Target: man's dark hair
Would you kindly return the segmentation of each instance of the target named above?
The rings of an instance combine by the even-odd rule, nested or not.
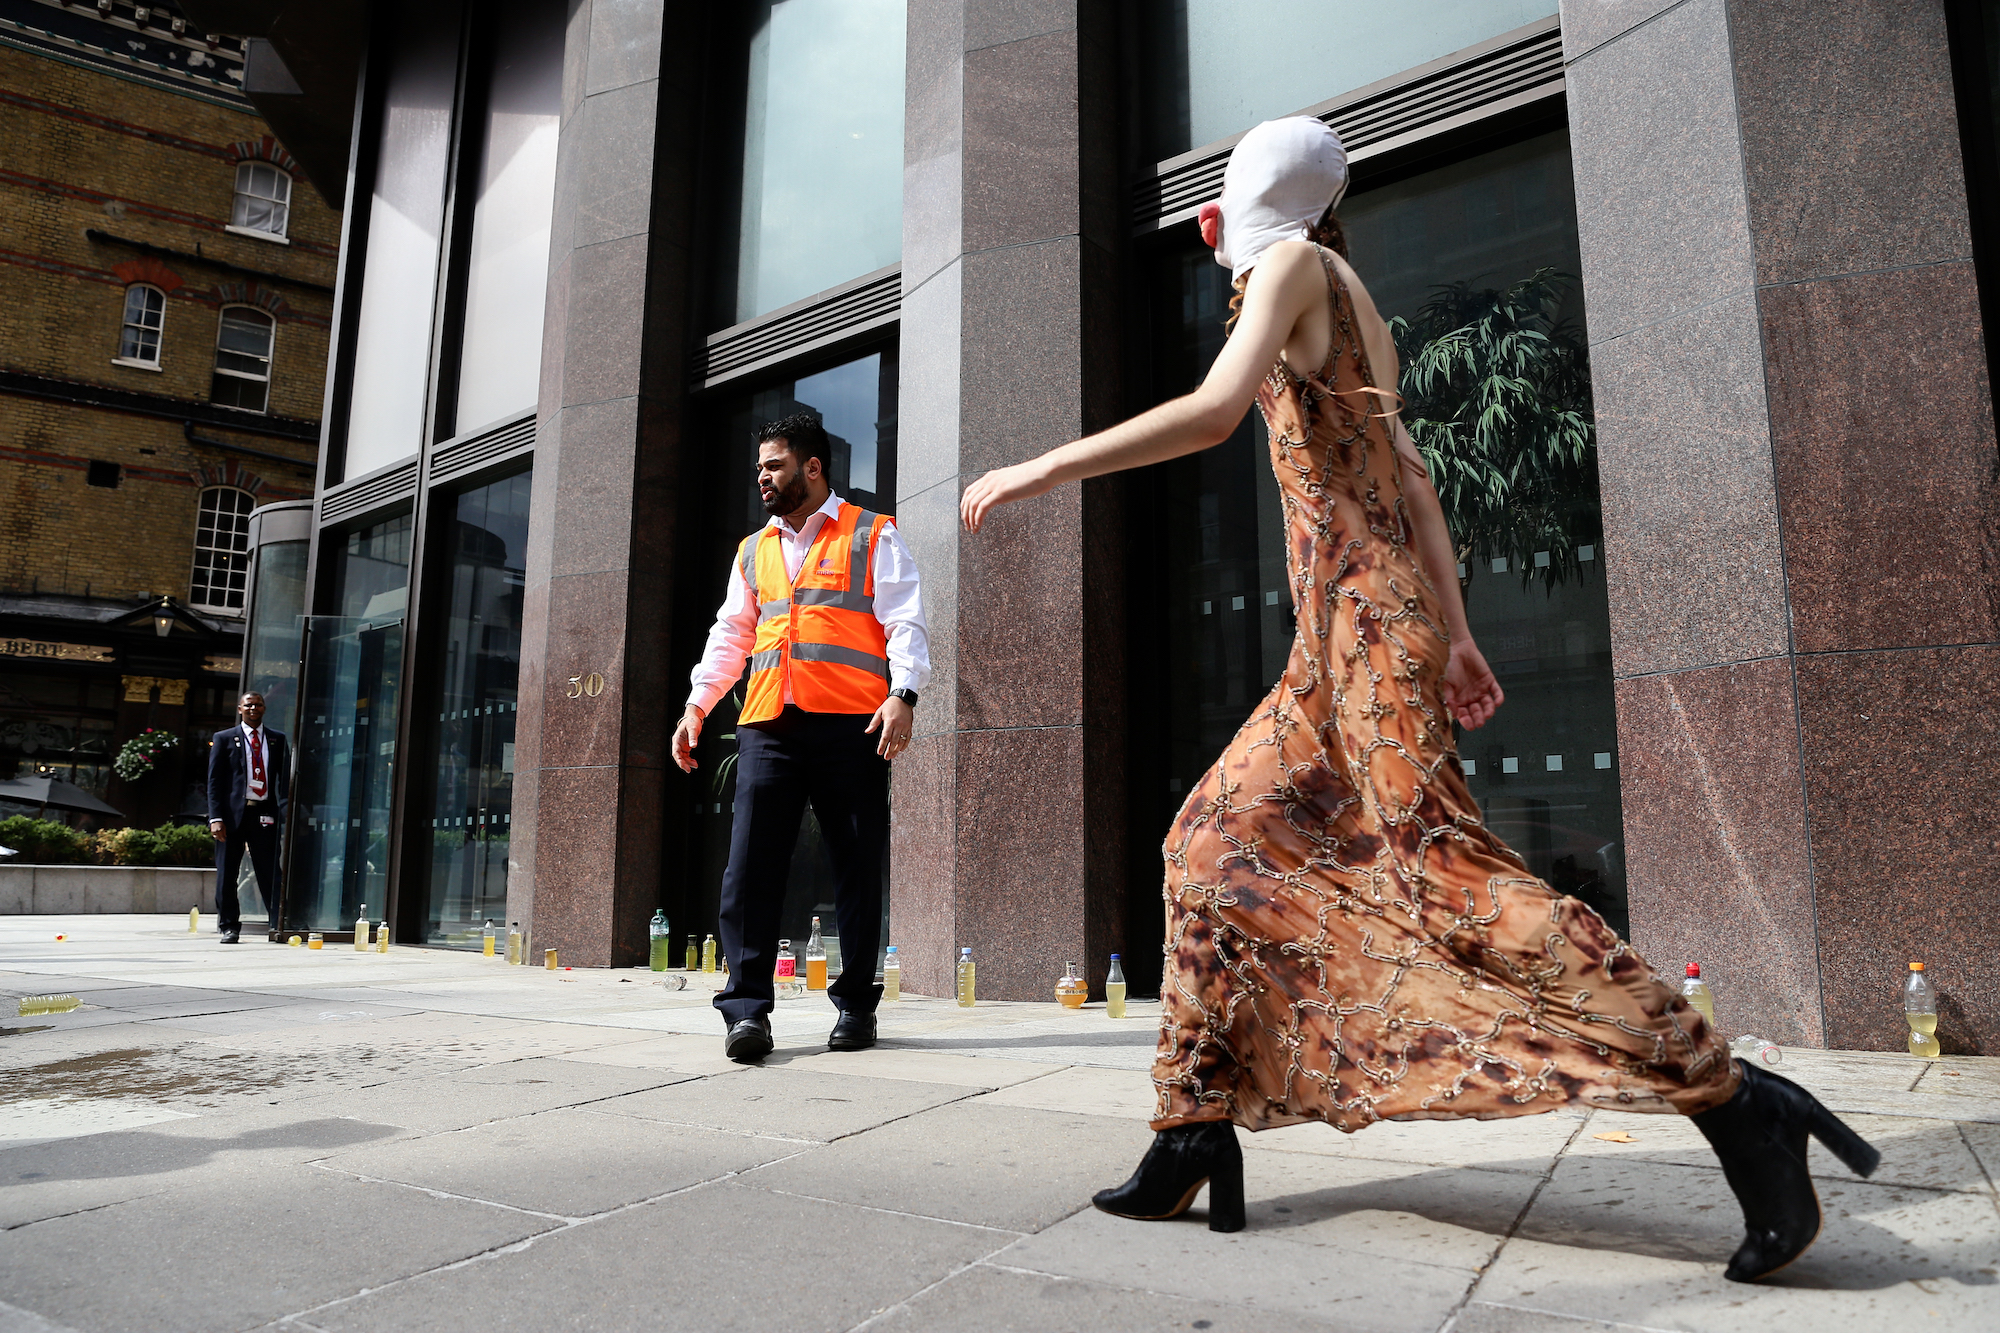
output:
[[[832,476],[832,453],[829,439],[819,417],[815,414],[800,412],[768,422],[759,429],[756,439],[758,445],[777,440],[784,441],[802,468],[809,458],[818,458],[822,464],[822,475],[830,484]]]

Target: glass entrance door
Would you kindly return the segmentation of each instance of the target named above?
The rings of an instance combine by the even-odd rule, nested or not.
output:
[[[292,932],[349,930],[360,914],[378,921],[386,916],[396,718],[400,703],[403,620],[316,616],[304,618],[303,674],[290,850],[281,929]]]

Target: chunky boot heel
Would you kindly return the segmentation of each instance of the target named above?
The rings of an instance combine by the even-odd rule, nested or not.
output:
[[[1208,1182],[1209,1193],[1208,1197],[1209,1229],[1215,1232],[1238,1232],[1246,1227],[1246,1216],[1242,1159],[1239,1146],[1232,1162],[1218,1162],[1212,1170]]]
[[[1743,1080],[1729,1102],[1691,1118],[1717,1154],[1726,1178],[1745,1215],[1745,1238],[1724,1273],[1730,1281],[1751,1282],[1770,1275],[1798,1258],[1816,1239],[1823,1218],[1807,1167],[1808,1135],[1816,1137],[1859,1175],[1869,1175],[1879,1163],[1879,1154],[1800,1086],[1762,1069],[1738,1062]]]
[[[1232,1123],[1211,1121],[1176,1126],[1158,1132],[1134,1174],[1122,1186],[1101,1191],[1092,1199],[1096,1208],[1114,1215],[1139,1220],[1162,1220],[1179,1216],[1188,1210],[1204,1182],[1210,1185],[1210,1228],[1219,1232],[1244,1229],[1243,1161]]]

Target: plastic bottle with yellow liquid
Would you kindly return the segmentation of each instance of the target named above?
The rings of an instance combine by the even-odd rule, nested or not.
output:
[[[685,970],[691,973],[700,970],[700,957],[699,948],[696,939],[693,935],[688,935],[685,953]]]
[[[518,922],[510,923],[508,932],[506,961],[508,965],[520,965],[523,961],[523,939]]]
[[[1121,954],[1113,953],[1110,958],[1110,964],[1105,984],[1106,1004],[1106,1014],[1108,1018],[1118,1019],[1126,1017],[1127,983],[1122,969]]]
[[[666,972],[671,964],[671,937],[669,924],[663,909],[658,909],[649,924],[649,969],[656,972]]]
[[[897,946],[891,945],[886,948],[883,971],[883,1001],[898,1001],[900,997],[900,962]]]
[[[198,905],[190,909],[188,931],[191,935],[197,934],[199,929],[200,912]]]
[[[356,952],[366,952],[370,943],[370,925],[363,905],[355,920],[353,934],[353,947]]]
[[[377,923],[375,935],[375,949],[377,953],[386,955],[389,951],[390,935],[386,918]]]
[[[975,1003],[975,967],[971,947],[962,947],[956,969],[956,1002],[961,1007],[973,1007]]]
[[[492,921],[488,919],[484,922],[482,936],[482,956],[489,958],[496,957],[496,930]]]
[[[717,969],[717,946],[714,935],[706,935],[702,948],[702,957],[701,970],[706,973],[714,973]]]
[[[1713,994],[1702,978],[1699,964],[1690,962],[1686,967],[1686,977],[1681,990],[1682,997],[1701,1014],[1711,1028],[1715,1026]]]
[[[1920,1058],[1935,1059],[1941,1057],[1941,1047],[1936,1037],[1937,1015],[1936,993],[1921,962],[1910,962],[1904,992],[1904,1015],[1909,1031],[1908,1042],[1910,1053]]]

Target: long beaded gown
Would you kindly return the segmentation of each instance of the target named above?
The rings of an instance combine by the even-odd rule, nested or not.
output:
[[[1258,391],[1287,526],[1287,563],[1299,629],[1282,677],[1186,801],[1165,844],[1167,937],[1154,1128],[1222,1118],[1254,1130],[1319,1119],[1349,1133],[1381,1119],[1494,1118],[1544,1112],[1573,1101],[1628,1110],[1696,1113],[1729,1099],[1740,1074],[1713,1032],[1592,909],[1544,884],[1483,822],[1466,786],[1441,688],[1449,646],[1440,600],[1415,551],[1398,465],[1346,284],[1325,250],[1333,335],[1326,367],[1302,380],[1280,361]]]

